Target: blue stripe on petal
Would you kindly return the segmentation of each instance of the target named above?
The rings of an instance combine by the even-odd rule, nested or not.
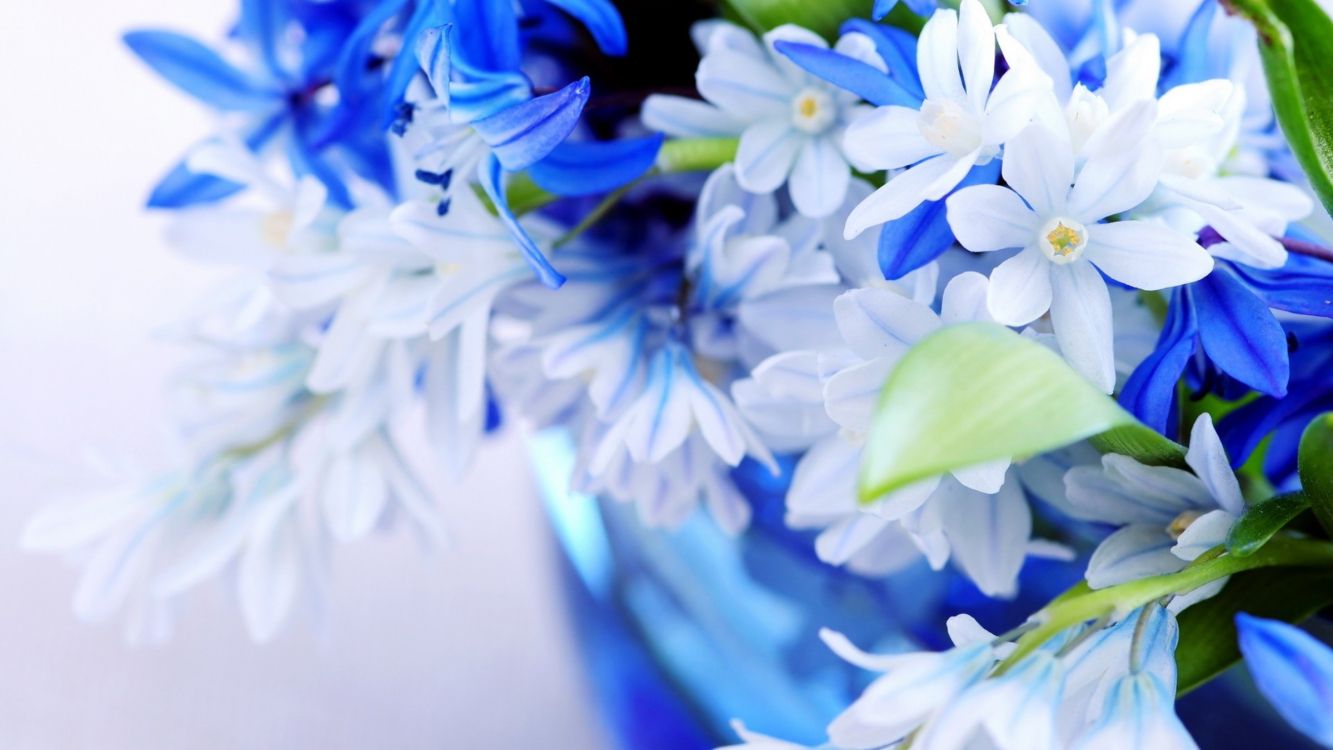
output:
[[[507,108],[523,103],[532,97],[531,86],[526,78],[516,73],[484,74],[480,77],[465,82],[455,81],[450,85],[450,117],[455,122],[471,122],[485,118]]]
[[[274,87],[267,86],[233,67],[212,50],[191,38],[177,33],[164,31],[134,31],[124,35],[124,41],[137,56],[167,80],[200,101],[219,109],[249,111],[272,108],[280,101],[282,93]]]
[[[626,54],[628,47],[627,35],[623,21],[615,6],[606,0],[547,0],[551,4],[562,9],[582,22],[592,35],[601,50],[608,55],[621,56]]]
[[[1177,385],[1195,350],[1197,330],[1193,306],[1186,293],[1178,292],[1172,296],[1165,323],[1154,350],[1131,374],[1118,399],[1124,407],[1148,426],[1173,439],[1178,432],[1179,420],[1177,413]]]
[[[585,77],[551,94],[535,98],[503,110],[471,124],[489,146],[507,171],[516,171],[524,169],[546,156],[565,139],[575,126],[590,93],[589,79]]]
[[[1266,394],[1280,397],[1285,395],[1289,373],[1288,347],[1285,333],[1265,303],[1225,266],[1218,266],[1209,276],[1193,285],[1191,292],[1196,308],[1201,343],[1209,359],[1230,376]]]
[[[946,202],[942,200],[925,202],[904,216],[885,224],[879,237],[878,256],[880,267],[886,279],[898,279],[937,258],[954,243],[954,237],[946,219]],[[994,184],[999,177],[1000,163],[998,159],[984,165],[974,167],[959,185],[959,189],[971,185]]]
[[[502,166],[497,157],[493,155],[479,166],[479,178],[483,189],[497,210],[499,217],[509,230],[513,238],[538,277],[547,287],[559,288],[567,280],[552,265],[518,221],[508,204],[502,182]]]
[[[513,2],[506,0],[457,0],[454,7],[457,30],[455,40],[457,58],[470,67],[489,72],[517,72],[520,67],[519,28]]]
[[[896,105],[912,107],[918,106],[921,100],[887,75],[868,64],[826,48],[786,41],[777,41],[773,47],[804,70],[820,78],[855,94],[875,105]]]
[[[528,173],[540,187],[552,193],[569,196],[592,194],[614,189],[627,184],[641,176],[653,166],[664,137],[659,134],[643,138],[601,142],[561,143],[545,158],[531,166]]]

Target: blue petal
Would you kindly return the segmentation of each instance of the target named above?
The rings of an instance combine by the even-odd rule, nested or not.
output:
[[[875,0],[872,13],[874,20],[878,21],[884,18],[897,4],[898,0]]]
[[[372,48],[384,25],[398,14],[406,4],[407,0],[386,0],[376,5],[361,21],[345,40],[335,66],[333,79],[340,96],[336,119],[347,120],[353,118],[353,114],[370,95],[379,77],[369,75],[367,64],[370,58]],[[399,52],[399,57],[414,58],[413,48],[407,47]]]
[[[565,139],[575,126],[590,93],[589,81],[586,77],[550,94],[532,99],[471,123],[474,129],[489,146],[507,171],[523,170],[546,156]]]
[[[1271,307],[1290,312],[1333,319],[1333,263],[1289,252],[1287,264],[1277,269],[1257,269],[1239,264],[1232,265],[1232,269]]]
[[[605,0],[547,0],[551,4],[560,8],[576,18],[585,25],[602,51],[608,55],[621,56],[626,54],[628,46],[627,35],[623,21],[615,6]]]
[[[531,86],[525,77],[517,73],[484,74],[480,77],[464,82],[454,81],[450,87],[450,116],[456,122],[473,122],[529,100],[532,96]]]
[[[310,138],[311,127],[304,120],[298,120],[287,149],[293,169],[297,175],[312,175],[321,181],[327,189],[329,201],[342,209],[351,210],[352,201],[346,185],[331,166],[323,159],[319,146],[312,142]]]
[[[454,7],[457,30],[454,42],[459,60],[470,67],[489,72],[517,72],[521,64],[518,23],[514,10],[514,3],[507,0],[457,0]]]
[[[1289,373],[1288,348],[1286,334],[1265,303],[1225,266],[1218,266],[1211,274],[1192,286],[1191,292],[1196,308],[1201,343],[1209,359],[1230,376],[1264,393],[1279,397],[1285,395]]]
[[[1219,4],[1213,0],[1202,0],[1190,19],[1181,38],[1176,65],[1172,69],[1166,78],[1164,89],[1187,83],[1200,82],[1213,77],[1208,46],[1208,37]]]
[[[778,40],[774,47],[804,70],[820,78],[855,94],[876,106],[893,105],[913,107],[919,105],[920,100],[887,75],[868,64],[829,49],[806,44]]]
[[[279,31],[284,25],[287,4],[270,0],[241,0],[240,18],[237,25],[238,36],[254,48],[270,74],[279,81],[286,77],[278,61],[276,51],[276,42]]]
[[[493,155],[479,166],[479,176],[482,187],[496,209],[499,217],[505,225],[527,260],[542,283],[551,288],[559,288],[567,280],[552,265],[518,221],[508,204],[502,181],[502,166],[497,157]]]
[[[1333,747],[1333,650],[1298,628],[1278,621],[1263,619],[1240,613],[1236,617],[1239,646],[1258,689],[1289,724],[1325,747]]]
[[[153,189],[147,201],[147,206],[151,208],[172,209],[217,201],[239,192],[245,186],[210,175],[193,172],[185,166],[186,160],[182,158]],[[276,134],[287,118],[283,112],[270,117],[251,130],[243,139],[251,150],[258,150]]]
[[[1195,350],[1197,329],[1193,306],[1186,293],[1178,292],[1171,298],[1165,323],[1154,350],[1130,375],[1119,397],[1120,403],[1146,425],[1173,439],[1178,431],[1177,400],[1177,385],[1183,372]]]
[[[642,175],[653,166],[663,140],[661,133],[649,137],[601,142],[566,142],[558,146],[545,158],[530,167],[529,174],[538,186],[552,193],[569,196],[585,195],[608,191],[629,183]]]
[[[871,22],[864,19],[851,19],[844,23],[841,29],[841,34],[860,33],[870,37],[875,44],[877,52],[887,65],[888,75],[905,89],[915,95],[917,105],[924,99],[924,92],[916,65],[917,53],[917,38],[904,30]]]
[[[381,126],[387,128],[396,116],[398,105],[402,102],[407,89],[418,70],[423,67],[438,95],[441,87],[448,87],[451,15],[450,8],[446,0],[420,0],[403,33],[401,50],[392,63],[388,74],[383,84]],[[434,43],[430,46],[430,66],[426,68],[419,56],[418,42],[428,30],[435,30]]]
[[[924,202],[905,216],[885,224],[879,238],[878,255],[880,267],[886,279],[897,279],[937,258],[954,243],[954,237],[946,219],[945,199]],[[995,184],[1000,172],[1000,159],[984,165],[974,167],[957,188],[981,184]]]
[[[164,78],[204,103],[223,110],[251,110],[269,109],[279,102],[282,95],[277,89],[263,85],[252,77],[235,69],[216,53],[193,39],[173,32],[159,31],[136,31],[125,34],[124,40],[134,53]]]
[[[1308,391],[1294,392],[1286,398],[1261,397],[1227,414],[1217,425],[1218,432],[1234,468],[1239,468],[1266,437],[1277,428],[1290,422],[1298,422],[1302,427],[1317,414],[1333,409],[1333,391],[1313,389]]]

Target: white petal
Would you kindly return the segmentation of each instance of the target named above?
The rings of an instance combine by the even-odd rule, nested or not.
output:
[[[949,196],[946,202],[948,222],[959,243],[972,252],[987,252],[1004,249],[1025,247],[1033,241],[1038,229],[1038,217],[1013,190],[997,185],[974,185],[962,189]]]
[[[785,78],[795,86],[805,86],[819,79],[815,78],[776,49],[775,42],[788,42],[824,48],[828,47],[827,42],[819,35],[807,29],[788,23],[774,28],[763,35],[763,41],[769,57],[783,74]]]
[[[825,388],[825,404],[829,417],[845,428],[862,432],[868,430],[879,395],[894,365],[894,359],[882,357],[845,369],[828,379]]]
[[[941,149],[925,139],[918,125],[919,111],[907,107],[890,105],[875,108],[856,118],[848,127],[843,137],[843,148],[849,160],[861,171],[869,172],[910,166],[928,157],[942,153]]]
[[[940,100],[945,99],[961,103],[966,99],[959,69],[958,17],[956,11],[946,9],[935,12],[922,29],[917,46],[917,65],[926,98]]]
[[[682,377],[690,377],[689,401],[694,420],[704,438],[722,460],[730,466],[739,464],[749,443],[748,429],[728,398],[714,386],[682,368]]]
[[[997,322],[1007,325],[1024,325],[1038,318],[1050,308],[1052,301],[1051,264],[1036,247],[1027,247],[995,268],[991,273],[987,299],[987,309]]]
[[[973,110],[981,110],[985,104],[994,76],[995,52],[995,38],[990,18],[980,3],[973,0],[965,0],[960,5],[958,21],[958,54],[965,89]]]
[[[789,190],[796,209],[806,217],[821,218],[834,212],[843,203],[851,178],[849,166],[829,136],[809,138],[800,151],[791,174]]]
[[[356,540],[371,532],[379,520],[388,499],[388,487],[385,477],[371,457],[363,451],[355,451],[351,454],[336,457],[331,461],[324,479],[321,498],[326,522],[334,538],[344,542]]]
[[[819,442],[803,455],[796,465],[787,499],[788,515],[798,517],[804,522],[823,522],[858,513],[858,506],[855,482],[862,446],[836,434]]]
[[[1243,514],[1246,508],[1237,479],[1231,468],[1230,461],[1214,427],[1211,415],[1205,412],[1197,418],[1192,428],[1186,459],[1187,463],[1200,479],[1220,508],[1235,515]]]
[[[807,137],[792,126],[789,121],[777,119],[763,121],[747,127],[741,136],[735,160],[735,173],[738,183],[746,190],[759,193],[766,193],[777,189],[786,181]]]
[[[1053,131],[1039,124],[1029,126],[1007,145],[1002,166],[1002,173],[1006,183],[1029,203],[1038,215],[1047,217],[1064,212],[1074,177],[1074,158],[1067,133]]]
[[[1092,588],[1096,589],[1158,575],[1175,572],[1183,567],[1185,563],[1170,552],[1175,542],[1162,527],[1153,525],[1132,525],[1123,528],[1112,534],[1100,544],[1091,557],[1086,574],[1087,581]]]
[[[238,580],[238,596],[249,633],[255,641],[264,642],[271,639],[290,612],[295,599],[300,567],[299,542],[294,514],[284,513],[258,530],[247,546],[240,561]]]
[[[628,423],[624,441],[631,455],[637,462],[659,462],[683,443],[688,435],[693,421],[689,388],[681,368],[677,366],[671,352],[664,350],[655,355],[648,388],[633,405],[631,415],[627,416]]]
[[[1088,157],[1101,156],[1111,160],[1124,160],[1138,149],[1146,145],[1145,140],[1153,131],[1153,127],[1157,120],[1157,105],[1155,100],[1148,99],[1133,103],[1125,109],[1113,112],[1105,121],[1099,124],[1082,148],[1082,153]]]
[[[860,512],[851,515],[829,527],[816,538],[815,549],[820,560],[831,565],[844,565],[855,555],[878,537],[892,522],[888,520],[868,513]]]
[[[654,94],[645,99],[641,113],[641,118],[645,126],[652,130],[659,131],[675,137],[736,137],[743,131],[747,123],[733,115],[709,103],[690,98],[670,95]]]
[[[1142,33],[1107,61],[1107,74],[1101,94],[1113,111],[1121,109],[1135,102],[1156,98],[1157,84],[1161,66],[1160,45],[1156,35]]]
[[[1186,147],[1220,131],[1226,123],[1219,113],[1233,93],[1233,83],[1222,78],[1177,86],[1163,94],[1159,101],[1159,114],[1154,132],[1166,148]]]
[[[1115,384],[1115,370],[1111,302],[1105,282],[1091,264],[1084,262],[1075,262],[1064,266],[1052,266],[1050,273],[1052,289],[1051,322],[1063,356],[1069,364],[1107,394],[1111,393]]]
[[[940,317],[943,324],[948,325],[964,322],[992,321],[986,306],[986,301],[989,285],[988,277],[974,271],[967,271],[959,274],[949,281],[942,295]]]
[[[1089,227],[1085,257],[1111,278],[1138,289],[1153,291],[1187,284],[1201,279],[1211,273],[1214,264],[1211,255],[1192,238],[1165,225],[1143,221],[1121,221]]]
[[[773,118],[787,119],[791,98],[797,92],[793,86],[771,62],[766,55],[755,57],[728,47],[713,45],[701,60],[696,76],[696,85],[703,97],[738,120],[751,123]]]
[[[924,201],[940,199],[958,185],[976,162],[977,151],[959,158],[946,155],[930,158],[897,174],[854,209],[848,217],[844,230],[844,238],[852,239],[871,227],[902,217]]]
[[[1000,459],[994,461],[952,470],[952,476],[965,486],[978,492],[990,494],[998,492],[1005,482],[1005,477],[1011,462],[1007,459]]]
[[[1004,23],[996,29],[997,40],[1010,68],[1019,67],[1030,60],[1052,80],[1053,93],[1059,102],[1067,102],[1072,88],[1072,76],[1065,53],[1037,20],[1027,14],[1009,14],[1004,19]],[[1016,48],[1013,44],[1022,45]]]
[[[1012,482],[994,495],[983,494],[946,479],[942,483],[934,501],[944,503],[941,510],[945,534],[949,539],[956,564],[987,596],[1010,597],[1016,594],[1018,575],[1025,558],[1032,522],[1030,510],[1018,484]]]
[[[939,317],[929,308],[883,287],[872,287],[845,292],[834,301],[834,310],[840,332],[847,343],[858,355],[867,360],[883,357],[898,358],[914,344],[939,328]]]
[[[987,100],[982,127],[983,142],[992,146],[998,146],[1011,140],[1037,116],[1044,113],[1058,114],[1060,108],[1050,91],[1050,80],[1045,74],[1030,68],[1019,68],[1010,70],[1002,76]]]
[[[1091,156],[1080,171],[1069,197],[1069,212],[1083,223],[1091,223],[1112,215],[1130,210],[1140,205],[1154,190],[1161,172],[1161,155],[1155,144],[1145,143],[1142,149],[1132,152],[1103,152]]]
[[[1186,561],[1191,561],[1214,548],[1225,543],[1229,532],[1237,517],[1224,510],[1216,510],[1207,513],[1194,520],[1180,535],[1171,551],[1177,557]]]

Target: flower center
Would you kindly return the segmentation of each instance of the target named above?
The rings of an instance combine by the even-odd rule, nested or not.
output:
[[[980,124],[976,116],[957,103],[949,100],[927,100],[923,105],[918,116],[918,130],[927,141],[951,155],[958,156],[967,155],[981,146],[981,133]]]
[[[1087,231],[1082,223],[1068,218],[1056,218],[1047,222],[1041,229],[1038,244],[1048,259],[1057,264],[1066,264],[1077,260],[1082,254],[1087,244]]]
[[[795,127],[805,132],[813,134],[822,132],[834,123],[837,113],[833,98],[827,91],[816,88],[808,88],[801,91],[792,101],[792,121]]]
[[[1199,511],[1189,510],[1181,513],[1173,519],[1167,527],[1167,532],[1172,539],[1178,540],[1189,527],[1196,520],[1202,515]]]
[[[274,248],[281,249],[287,248],[294,223],[294,218],[291,212],[286,210],[279,210],[267,214],[261,221],[261,233],[265,241]]]

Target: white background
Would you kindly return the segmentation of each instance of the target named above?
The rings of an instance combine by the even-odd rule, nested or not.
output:
[[[161,383],[181,354],[149,337],[212,281],[215,274],[172,257],[161,241],[161,219],[140,209],[148,188],[211,124],[200,108],[165,85],[128,53],[118,38],[125,29],[159,25],[217,39],[231,17],[231,1],[120,0],[95,3],[8,2],[0,22],[0,509],[0,748],[52,750],[64,748],[542,748],[594,750],[607,742],[591,708],[555,573],[555,549],[541,517],[522,446],[512,435],[487,448],[472,476],[445,504],[457,545],[427,557],[407,538],[383,538],[342,549],[335,561],[328,634],[321,638],[300,622],[266,647],[249,643],[232,600],[221,585],[191,595],[175,641],[158,648],[123,646],[119,622],[93,626],[75,622],[69,606],[76,573],[59,558],[21,554],[16,543],[24,519],[63,490],[84,486],[83,453],[90,448],[130,456],[149,467],[166,459]]]

